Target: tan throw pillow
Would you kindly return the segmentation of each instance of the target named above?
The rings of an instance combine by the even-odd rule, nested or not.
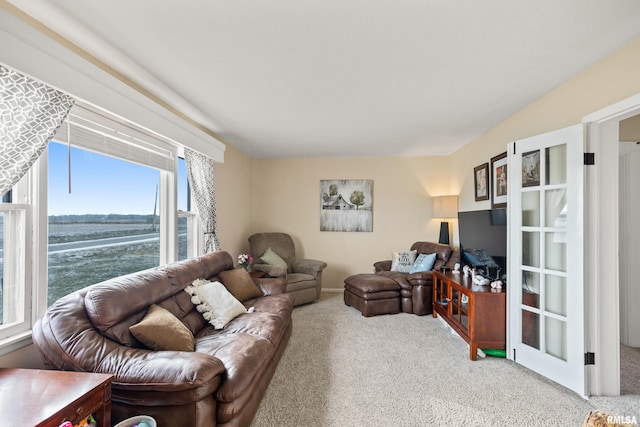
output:
[[[153,303],[150,307],[144,317],[140,322],[129,327],[130,332],[141,342],[150,349],[155,350],[194,351],[195,341],[192,333],[177,317],[167,310]]]
[[[264,262],[270,265],[282,268],[285,271],[287,271],[287,265],[285,261],[269,247],[261,257]]]
[[[219,273],[219,276],[227,290],[237,299],[241,302],[243,302],[253,298],[261,297],[262,293],[249,274],[244,268],[238,268],[236,269],[223,271]]]

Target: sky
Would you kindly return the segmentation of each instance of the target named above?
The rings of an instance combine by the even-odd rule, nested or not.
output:
[[[48,205],[49,215],[80,214],[152,214],[154,210],[156,189],[159,184],[160,174],[159,170],[132,163],[73,147],[71,149],[71,191],[69,195],[68,180],[68,146],[51,141],[49,145],[49,191]],[[179,161],[178,186],[179,190],[178,205],[179,209],[186,210],[186,172],[183,161]]]

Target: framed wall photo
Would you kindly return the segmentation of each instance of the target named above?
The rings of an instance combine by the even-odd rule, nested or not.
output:
[[[540,150],[536,150],[528,152],[522,154],[522,187],[527,187],[536,186],[540,185]]]
[[[330,179],[328,180],[320,180],[320,231],[353,232],[372,232],[373,195],[373,180],[358,179],[354,180],[338,179]]]
[[[475,201],[489,200],[489,164],[485,163],[474,168],[474,175],[475,197]]]
[[[491,159],[491,187],[492,209],[503,208],[507,206],[507,192],[508,188],[507,183],[507,152],[505,152],[496,156]]]

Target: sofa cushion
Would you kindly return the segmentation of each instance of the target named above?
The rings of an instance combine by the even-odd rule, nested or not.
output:
[[[213,325],[215,329],[222,329],[230,321],[236,317],[249,311],[225,288],[223,284],[217,281],[211,282],[199,279],[194,281],[192,285],[186,287],[184,291],[193,296],[192,301],[198,310],[209,323]]]
[[[89,318],[93,324],[102,334],[118,343],[129,346],[140,345],[129,330],[130,326],[139,322],[144,316],[150,304],[164,300],[182,289],[176,290],[164,271],[160,269],[151,269],[140,272],[118,277],[89,287],[85,296],[85,307]]]
[[[249,274],[244,268],[239,268],[235,269],[222,271],[219,275],[222,282],[230,293],[241,302],[262,296],[262,293]]]
[[[286,292],[293,292],[299,290],[311,288],[315,288],[317,285],[317,281],[315,277],[311,275],[302,273],[289,273],[287,276],[287,281]]]
[[[396,282],[397,286],[398,284],[401,289],[411,289],[412,285],[407,281],[409,274],[405,273],[389,271],[381,271],[375,274],[384,277],[391,279]]]
[[[252,383],[255,377],[262,369],[264,364],[270,361],[274,352],[274,348],[270,341],[257,335],[238,333],[228,333],[224,330],[196,337],[196,352],[202,352],[214,356],[223,362],[226,372],[225,378],[216,393],[216,399],[223,402],[230,402],[242,395]]]
[[[143,319],[129,328],[132,334],[147,347],[153,350],[194,351],[195,340],[191,332],[180,320],[167,310],[152,303]]]
[[[411,267],[415,261],[417,254],[417,250],[408,250],[410,251],[397,252],[393,252],[391,271],[408,273],[410,271]]]
[[[422,254],[418,255],[416,259],[409,272],[410,273],[414,273],[428,271],[432,270],[436,260],[436,253],[430,254]]]
[[[249,304],[254,308],[254,312],[278,313],[286,319],[290,319],[293,309],[293,303],[294,299],[293,295],[286,293],[282,294],[278,294],[247,301],[245,305]]]
[[[279,343],[285,330],[288,320],[285,316],[275,313],[258,312],[254,312],[244,316],[240,316],[229,323],[225,329],[225,333],[248,334],[257,336],[269,340],[275,346]]]

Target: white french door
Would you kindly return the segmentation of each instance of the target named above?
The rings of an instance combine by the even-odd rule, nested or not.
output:
[[[509,335],[508,358],[585,396],[584,335],[583,248],[583,125],[577,125],[514,142],[509,147],[508,171],[509,251],[508,261]]]

